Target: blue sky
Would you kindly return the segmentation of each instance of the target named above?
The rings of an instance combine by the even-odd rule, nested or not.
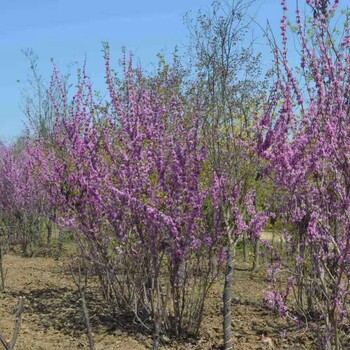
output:
[[[28,48],[33,49],[39,58],[39,70],[49,81],[52,70],[50,58],[54,59],[60,69],[64,72],[69,64],[75,62],[82,63],[87,56],[87,72],[97,88],[103,84],[104,66],[101,50],[103,41],[109,41],[115,66],[121,55],[121,47],[125,46],[139,58],[144,68],[151,69],[158,52],[172,52],[176,44],[181,48],[188,43],[187,31],[182,19],[187,10],[195,13],[200,8],[205,9],[209,7],[212,0],[97,0],[0,0],[0,77],[0,139],[7,141],[19,135],[23,129],[25,118],[20,108],[21,100],[21,90],[25,85],[29,70],[28,62],[21,51]],[[258,0],[256,7],[252,9],[252,15],[256,16],[258,22],[265,23],[268,18],[278,32],[278,25],[281,12],[278,0]],[[253,32],[263,53],[268,51],[261,33],[257,29]]]

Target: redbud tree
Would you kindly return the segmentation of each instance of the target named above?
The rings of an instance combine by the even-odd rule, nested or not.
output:
[[[113,300],[120,311],[132,313],[134,318],[154,334],[154,348],[158,347],[163,336],[198,335],[207,291],[217,275],[220,235],[209,229],[205,213],[212,191],[206,181],[202,181],[203,167],[206,161],[206,152],[201,142],[199,110],[188,104],[182,96],[181,83],[173,68],[165,66],[160,75],[153,78],[147,78],[139,68],[124,60],[124,80],[117,86],[110,64],[109,49],[105,46],[106,79],[110,98],[104,106],[94,101],[91,84],[84,73],[73,98],[63,110],[68,111],[67,115],[62,116],[58,105],[56,123],[53,131],[54,139],[50,148],[40,137],[30,149],[33,160],[33,171],[40,177],[51,204],[57,211],[59,224],[71,230],[80,246],[83,258],[91,262],[100,281],[102,290],[106,298]],[[60,85],[56,70],[53,76],[53,85]],[[62,86],[60,101],[68,101]]]
[[[287,291],[271,291],[268,295],[268,303],[280,311],[294,317],[315,331],[319,340],[319,349],[345,349],[344,328],[348,321],[348,296],[350,267],[349,168],[349,143],[350,131],[349,126],[350,106],[349,102],[350,46],[349,26],[346,18],[338,32],[332,27],[338,12],[339,1],[307,0],[307,4],[312,16],[303,18],[301,13],[297,7],[294,32],[299,44],[300,60],[300,67],[293,69],[289,59],[290,47],[287,29],[287,1],[282,1],[284,13],[281,21],[282,39],[282,47],[274,46],[276,80],[261,123],[260,144],[259,152],[268,162],[267,172],[273,179],[283,194],[285,200],[281,211],[288,228],[285,233],[288,248],[287,257],[281,257],[271,281],[276,281],[279,272],[288,271]],[[288,295],[295,295],[296,307],[289,309],[286,303]]]
[[[24,255],[32,255],[35,247],[40,243],[40,220],[44,214],[44,198],[40,183],[31,171],[30,166],[31,157],[24,148],[17,145],[6,145],[2,144],[0,148],[0,194],[1,192],[0,203],[1,219],[9,240],[22,246],[22,251]]]

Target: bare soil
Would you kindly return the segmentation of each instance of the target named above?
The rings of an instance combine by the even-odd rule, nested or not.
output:
[[[26,300],[22,323],[16,346],[17,350],[65,350],[88,349],[88,342],[85,330],[79,295],[76,287],[69,276],[62,267],[62,263],[49,258],[38,257],[32,258],[23,258],[9,253],[5,258],[5,268],[7,272],[5,292],[0,292],[0,331],[10,340],[15,318],[16,305],[20,296],[24,296]],[[234,300],[233,310],[234,342],[237,350],[280,349],[296,350],[303,349],[317,349],[311,334],[303,329],[299,329],[264,306],[263,299],[263,292],[266,287],[263,271],[252,273],[249,269],[250,265],[241,263],[235,273]],[[87,294],[87,301],[94,333],[96,350],[128,349],[142,350],[151,348],[152,340],[133,320],[114,315],[108,306],[100,297],[98,292],[91,287]],[[163,344],[163,349],[204,349],[222,349],[221,335],[222,331],[220,312],[222,307],[221,296],[221,286],[219,282],[211,291],[208,300],[200,339],[192,342],[176,343],[170,342]]]

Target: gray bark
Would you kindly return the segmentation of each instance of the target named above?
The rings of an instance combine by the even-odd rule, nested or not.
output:
[[[260,247],[260,243],[259,239],[256,239],[254,246],[254,256],[253,267],[253,271],[256,271],[259,267],[259,255]]]
[[[233,277],[234,265],[235,249],[235,245],[230,237],[227,249],[227,260],[226,265],[225,280],[223,298],[224,309],[223,312],[224,344],[224,350],[233,350],[232,335],[232,310],[231,312],[232,304],[232,297]]]

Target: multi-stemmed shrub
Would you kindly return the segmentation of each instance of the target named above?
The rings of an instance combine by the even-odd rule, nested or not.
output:
[[[34,160],[33,170],[41,180],[51,204],[59,213],[58,223],[73,232],[80,246],[83,257],[92,263],[105,297],[113,300],[121,312],[132,312],[135,318],[154,334],[154,348],[158,347],[161,336],[198,336],[207,291],[216,276],[219,265],[221,231],[210,230],[206,222],[205,209],[212,193],[207,181],[202,181],[206,152],[201,142],[199,111],[185,104],[181,96],[179,83],[173,74],[164,72],[161,79],[149,81],[138,68],[133,68],[131,62],[125,69],[124,83],[117,87],[111,74],[108,47],[105,52],[107,82],[111,100],[104,106],[96,105],[93,99],[91,84],[84,75],[69,109],[69,115],[61,117],[58,107],[53,146],[48,148],[39,138],[30,151]]]
[[[282,1],[284,13],[281,23],[282,35],[282,49],[275,48],[276,72],[276,79],[271,97],[261,124],[261,134],[260,153],[269,163],[267,170],[284,197],[281,214],[286,224],[285,236],[288,248],[287,255],[281,255],[272,282],[280,274],[288,276],[287,291],[272,291],[268,296],[268,302],[282,312],[298,318],[299,322],[315,330],[318,336],[320,349],[337,349],[345,348],[343,337],[348,318],[348,293],[350,278],[350,234],[349,205],[350,201],[349,162],[349,126],[350,106],[349,102],[350,40],[348,23],[345,21],[342,35],[338,35],[332,27],[339,1],[308,0],[307,4],[311,10],[311,18],[303,18],[298,8],[296,14],[295,30],[300,52],[300,68],[296,70],[292,68],[288,58],[289,49],[287,29],[287,1]],[[296,304],[294,309],[286,303],[288,295],[294,295]]]

